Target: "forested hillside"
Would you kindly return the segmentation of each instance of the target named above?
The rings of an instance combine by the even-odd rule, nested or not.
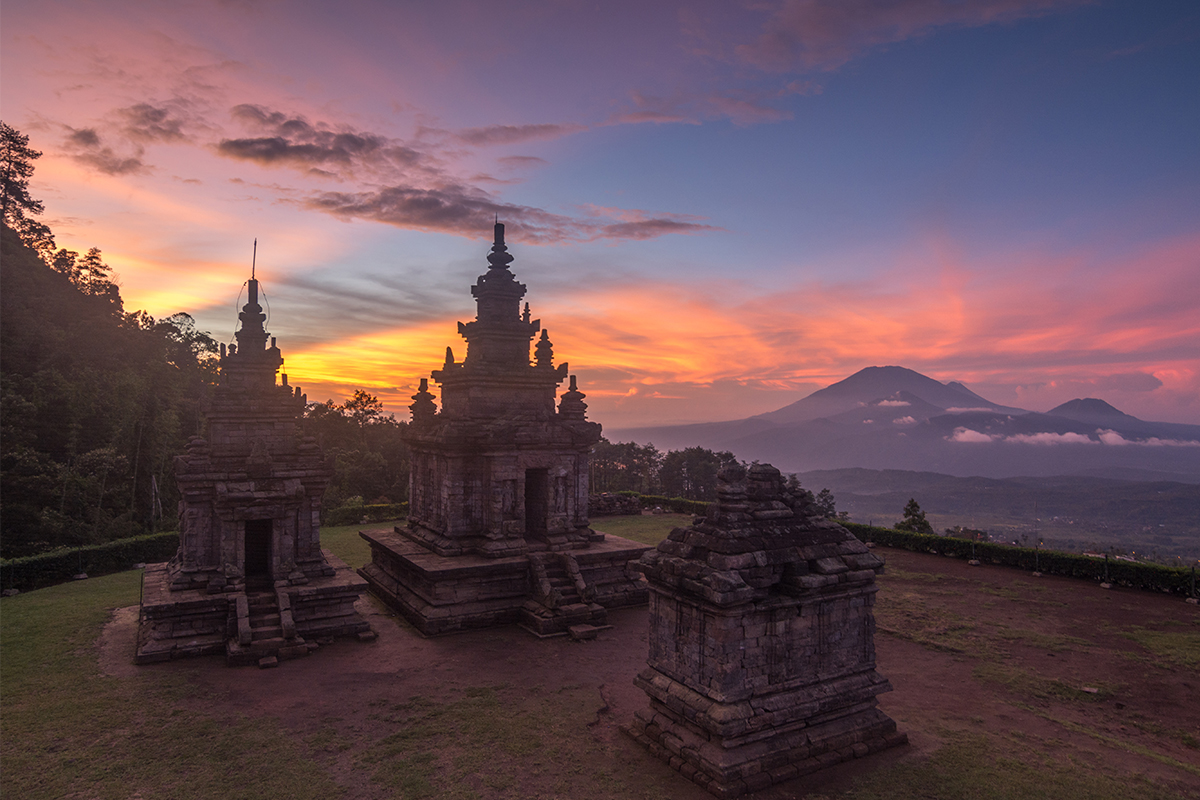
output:
[[[3,452],[0,467],[3,533],[0,554],[8,558],[62,546],[102,541],[172,525],[176,502],[170,461],[198,429],[201,392],[214,376],[215,342],[182,313],[158,322],[144,313],[127,313],[96,249],[83,258],[61,249],[49,266],[5,224],[0,255],[0,418]]]

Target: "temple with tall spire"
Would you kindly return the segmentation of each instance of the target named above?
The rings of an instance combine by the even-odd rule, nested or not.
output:
[[[265,328],[267,317],[259,301],[260,282],[252,274],[234,345],[221,345],[219,382],[203,405],[204,437],[195,436],[174,463],[179,496],[179,548],[172,561],[146,566],[136,661],[146,663],[185,656],[224,652],[230,664],[256,663],[265,666],[315,650],[317,638],[344,635],[374,636],[353,605],[366,587],[362,579],[320,546],[320,502],[334,471],[314,438],[302,436],[298,423],[307,402],[300,388],[289,385],[280,350]]]
[[[478,306],[475,320],[457,325],[467,349],[461,361],[448,346],[444,363],[430,374],[441,390],[441,410],[424,378],[410,408],[413,416],[404,438],[411,451],[410,510],[407,525],[388,531],[363,531],[372,549],[372,562],[360,571],[376,594],[400,611],[424,633],[433,634],[515,622],[542,636],[605,626],[608,608],[646,602],[647,590],[633,566],[647,546],[592,531],[588,518],[589,453],[600,438],[601,426],[586,419],[587,404],[566,362],[555,365],[551,337],[522,301],[527,289],[508,268],[513,260],[504,240],[504,224],[496,221],[487,272],[470,288]],[[569,389],[557,398],[558,385],[569,379]]]

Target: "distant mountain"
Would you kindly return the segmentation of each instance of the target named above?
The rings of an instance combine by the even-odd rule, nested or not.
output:
[[[1115,422],[1128,421],[1141,422],[1141,420],[1124,413],[1102,400],[1094,398],[1084,398],[1068,401],[1046,413],[1051,416],[1057,416],[1080,421],[1098,424],[1104,424],[1111,421]]]
[[[902,393],[914,396],[941,411],[952,409],[986,409],[1011,413],[1028,413],[1023,410],[1001,406],[990,402],[957,382],[944,384],[912,370],[897,366],[867,367],[845,379],[780,409],[753,417],[779,424],[797,423],[830,416]]]
[[[1166,423],[1145,421],[1120,411],[1103,400],[1092,398],[1072,400],[1049,411],[1046,415],[1074,420],[1117,432],[1128,438],[1152,439],[1156,438],[1163,441],[1175,441],[1200,439],[1200,426],[1176,423]]]
[[[1096,477],[1123,477],[1136,474],[1200,484],[1200,426],[1150,422],[1128,415],[1097,398],[1072,400],[1044,415],[993,403],[958,382],[941,383],[907,368],[873,366],[775,411],[736,421],[607,431],[610,440],[652,443],[663,450],[697,446],[731,451],[741,459],[768,462],[787,472],[850,468],[932,471],[958,476],[1013,477],[1087,474]]]

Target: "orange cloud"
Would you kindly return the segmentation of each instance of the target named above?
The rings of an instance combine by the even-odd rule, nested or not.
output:
[[[1200,330],[1191,299],[1200,294],[1200,238],[1166,243],[1126,262],[1105,264],[1086,254],[1055,258],[1031,254],[1006,260],[1003,270],[948,258],[920,269],[904,264],[872,281],[842,284],[802,282],[758,292],[736,281],[677,284],[642,279],[624,286],[567,293],[539,300],[539,313],[554,345],[558,362],[568,360],[601,421],[624,426],[662,416],[657,409],[669,406],[688,420],[730,418],[773,409],[868,365],[901,364],[943,380],[963,380],[975,386],[1006,386],[1015,401],[1023,385],[1026,399],[1103,392],[1154,394],[1168,399],[1192,392],[1194,406],[1200,403],[1200,375],[1194,349]],[[440,365],[449,344],[461,359],[466,347],[449,318],[331,343],[287,356],[294,383],[334,387],[339,398],[359,387],[397,399],[400,416],[418,380]]]

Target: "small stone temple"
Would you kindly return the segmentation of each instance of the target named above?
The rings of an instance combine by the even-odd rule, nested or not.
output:
[[[646,668],[634,681],[650,698],[649,708],[637,712],[628,732],[664,761],[718,797],[731,798],[908,741],[877,707],[876,696],[892,688],[875,670],[873,602],[882,561],[843,527],[821,517],[807,494],[786,492],[779,470],[769,465],[724,468],[718,476],[718,501],[691,528],[678,528],[639,564],[650,585],[649,657]]]
[[[410,515],[406,526],[360,534],[371,545],[372,562],[359,571],[379,597],[399,611],[423,633],[430,635],[516,622],[541,637],[567,633],[583,637],[606,625],[608,608],[646,603],[647,588],[633,564],[649,547],[591,530],[588,517],[589,452],[600,439],[601,425],[586,420],[586,404],[573,376],[555,408],[557,386],[569,377],[567,363],[556,365],[549,334],[521,303],[527,289],[512,274],[502,223],[496,223],[488,270],[471,289],[477,304],[477,319],[457,327],[468,346],[461,362],[448,346],[444,364],[431,375],[441,388],[440,412],[425,378],[414,396],[405,440],[411,451]]]
[[[277,660],[305,655],[327,637],[356,635],[367,640],[375,635],[353,607],[367,584],[319,544],[320,502],[334,471],[313,437],[301,437],[297,423],[305,408],[306,396],[276,376],[284,362],[280,351],[264,327],[266,316],[259,302],[259,282],[252,276],[248,283],[248,301],[241,311],[236,346],[221,346],[220,381],[204,406],[205,438],[192,437],[185,454],[175,458],[176,479],[181,498],[179,508],[180,547],[171,562],[148,565],[144,573],[136,661],[146,663],[187,656],[224,652],[228,663],[272,666]]]

